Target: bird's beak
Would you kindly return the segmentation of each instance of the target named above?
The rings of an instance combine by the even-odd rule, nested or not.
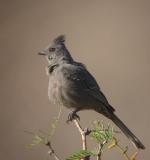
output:
[[[38,55],[41,55],[46,56],[47,55],[44,51],[40,51],[39,53],[38,51]]]

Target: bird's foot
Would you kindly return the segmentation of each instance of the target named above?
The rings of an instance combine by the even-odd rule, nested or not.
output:
[[[87,128],[85,128],[84,131],[85,135],[89,135],[92,131],[91,129]]]
[[[70,112],[68,116],[67,123],[68,123],[76,119],[79,120],[80,120],[79,114],[78,116],[76,113],[77,112],[71,112],[71,114]]]

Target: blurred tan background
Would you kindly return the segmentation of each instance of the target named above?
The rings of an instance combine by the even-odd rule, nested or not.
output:
[[[58,114],[59,107],[50,104],[47,96],[48,78],[45,73],[45,67],[47,64],[44,58],[37,56],[37,52],[48,44],[54,38],[60,34],[67,34],[67,40],[66,44],[75,59],[84,63],[96,78],[111,104],[116,108],[116,112],[127,125],[143,142],[146,147],[145,151],[140,152],[138,159],[148,160],[150,143],[149,137],[150,133],[150,126],[149,128],[150,119],[149,115],[150,111],[150,1],[146,0],[80,0],[62,0],[1,0],[0,7],[0,86],[0,160],[38,160],[53,159],[47,155],[48,148],[44,147],[38,147],[31,150],[26,150],[26,145],[31,142],[32,136],[24,132],[25,130],[35,132],[40,129],[45,131],[49,129],[54,117]],[[74,152],[81,149],[81,142],[79,133],[73,124],[67,125],[65,122],[69,110],[64,109],[61,121],[53,138],[52,142],[57,153],[64,159]],[[86,111],[80,113],[82,123],[85,128],[89,123],[97,118],[107,123],[110,122],[100,115],[92,111]],[[115,150],[105,152],[102,159],[123,159],[118,152]],[[120,136],[120,140],[121,144],[125,145],[130,143],[124,136]],[[89,139],[88,147],[91,149],[95,146]],[[134,151],[133,147],[130,145],[132,149],[130,153]]]

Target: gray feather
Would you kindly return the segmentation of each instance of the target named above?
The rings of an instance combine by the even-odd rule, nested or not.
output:
[[[54,43],[57,44],[63,44],[65,41],[65,35],[62,35],[58,36],[58,37],[54,39]]]

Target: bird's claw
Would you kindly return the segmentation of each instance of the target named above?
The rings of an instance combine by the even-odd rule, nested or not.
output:
[[[79,120],[80,120],[79,114],[78,116],[76,113],[77,112],[71,112],[71,114],[70,112],[68,116],[67,123],[68,123],[76,119]]]
[[[84,131],[85,135],[89,135],[92,131],[91,129],[87,128],[85,128]]]

